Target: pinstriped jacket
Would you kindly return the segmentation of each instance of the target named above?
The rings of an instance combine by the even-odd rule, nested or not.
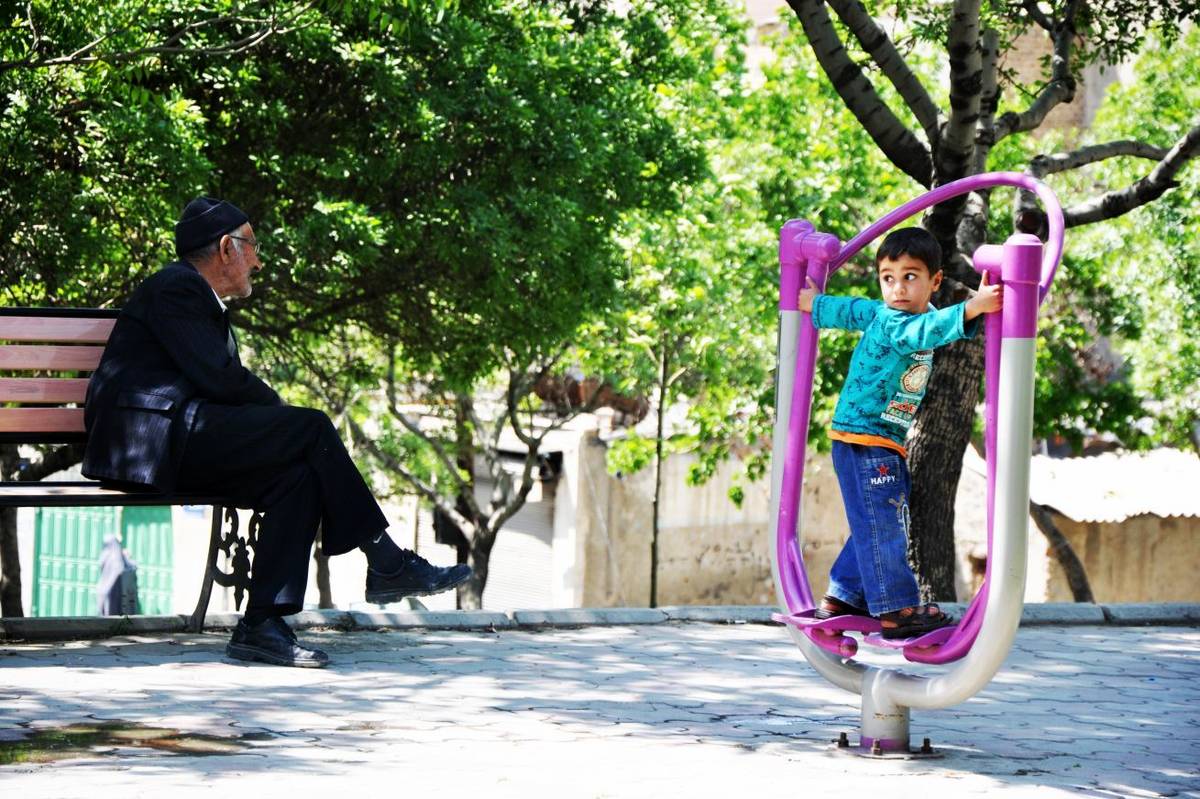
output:
[[[179,465],[200,401],[228,404],[281,405],[278,394],[241,364],[235,348],[226,347],[230,334],[228,321],[206,279],[188,262],[171,262],[139,286],[121,311],[98,367],[89,383],[84,413],[88,437],[82,470],[91,479],[138,484],[169,492],[174,489]]]

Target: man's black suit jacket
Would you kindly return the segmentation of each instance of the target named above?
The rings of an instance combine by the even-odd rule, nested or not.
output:
[[[100,363],[88,386],[85,416],[88,437],[82,471],[90,479],[146,485],[160,491],[174,491],[179,465],[200,401],[237,405],[281,405],[278,394],[241,364],[234,347],[231,353],[228,320],[209,284],[190,263],[173,261],[139,286],[121,311]]]

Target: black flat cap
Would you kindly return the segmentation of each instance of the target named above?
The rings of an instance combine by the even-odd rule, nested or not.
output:
[[[188,203],[175,227],[175,245],[176,253],[179,257],[199,249],[248,222],[247,215],[231,203],[206,196],[200,196]]]

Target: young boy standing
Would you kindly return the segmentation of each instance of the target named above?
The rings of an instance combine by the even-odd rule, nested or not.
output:
[[[815,616],[868,615],[880,619],[884,639],[909,638],[953,623],[935,604],[920,606],[917,582],[907,560],[910,482],[906,462],[905,437],[923,397],[933,364],[933,349],[976,334],[979,315],[1001,309],[1001,287],[984,283],[971,299],[941,310],[930,307],[930,299],[942,281],[940,245],[929,233],[919,227],[894,230],[883,241],[874,257],[883,301],[819,294],[811,279],[800,295],[799,310],[811,312],[814,327],[863,331],[839,397],[829,435],[833,442],[832,456],[852,534],[832,567],[828,592]]]

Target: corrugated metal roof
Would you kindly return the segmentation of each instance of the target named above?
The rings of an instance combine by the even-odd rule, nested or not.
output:
[[[1032,501],[1054,508],[1065,516],[1077,521],[1119,522],[1133,516],[1151,514],[1162,517],[1177,516],[1200,516],[1200,457],[1193,453],[1172,449],[1158,449],[1143,453],[1107,453],[1096,456],[1077,458],[1053,458],[1039,455],[1032,458],[1030,488]]]

